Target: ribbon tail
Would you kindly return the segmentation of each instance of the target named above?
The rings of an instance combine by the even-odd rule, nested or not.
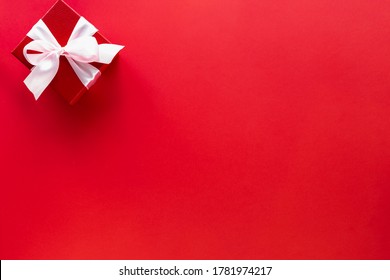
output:
[[[110,64],[119,51],[125,47],[121,45],[111,44],[101,44],[97,47],[99,47],[99,59],[95,61],[97,62],[105,64]]]
[[[71,66],[78,77],[84,86],[88,89],[96,82],[99,77],[100,77],[101,73],[97,68],[88,63],[84,63],[82,62],[76,61],[69,57],[66,57]]]
[[[40,63],[33,67],[31,72],[24,81],[24,82],[27,87],[33,94],[36,100],[39,98],[42,93],[47,87],[51,82],[55,76],[58,70],[59,66],[59,57],[57,53],[49,53]]]

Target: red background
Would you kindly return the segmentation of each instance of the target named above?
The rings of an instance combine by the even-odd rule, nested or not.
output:
[[[390,259],[390,1],[258,0],[209,0],[165,1],[157,0],[67,1],[72,7],[100,29],[109,40],[127,46],[87,96],[71,107],[55,92],[48,89],[37,103],[22,82],[30,72],[9,53],[54,2],[44,0],[12,1],[0,0],[0,60],[1,64],[0,87],[0,259],[7,259],[148,259],[182,258],[221,259]]]

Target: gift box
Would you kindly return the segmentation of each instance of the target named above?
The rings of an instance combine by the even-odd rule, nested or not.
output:
[[[50,37],[50,35],[41,36],[42,25],[48,29],[47,33],[51,33],[59,44],[55,42],[51,45],[56,45],[59,47],[57,51],[51,49],[46,53],[49,55],[54,53],[53,59],[57,59],[59,62],[58,69],[54,77],[48,84],[52,89],[62,95],[70,104],[74,104],[96,81],[111,61],[123,46],[112,44],[103,36],[88,22],[63,1],[59,0],[54,5],[32,29],[11,53],[33,72],[35,67],[42,68],[42,65],[34,65],[30,62],[35,60],[34,55],[42,54],[46,49],[46,44],[41,44],[40,48],[34,49],[36,44],[29,44],[36,39],[39,44],[41,37]],[[87,64],[84,60],[77,61],[77,56],[67,55],[67,46],[70,54],[74,48],[75,42],[84,47],[90,43],[94,44],[92,48],[104,46],[108,46],[115,49],[108,60],[103,63],[99,59],[93,60],[89,59]],[[33,93],[37,100],[40,94],[34,93],[35,89],[29,83],[36,84],[36,87],[40,87],[39,72],[24,80],[27,86]],[[71,36],[75,37],[76,33],[83,33],[87,29],[93,30],[87,39],[88,44],[83,43],[82,40],[75,40],[71,43]],[[79,48],[78,52],[82,53],[87,50]],[[85,72],[84,68],[88,68],[86,72],[91,70],[93,74]],[[83,74],[87,80],[87,82],[83,81]],[[40,71],[43,77],[45,75],[44,71]],[[79,73],[77,73],[76,68],[80,68]],[[33,57],[28,60],[28,56]],[[37,35],[28,35],[33,33]],[[83,24],[88,26],[81,26]],[[28,50],[26,52],[26,45]],[[66,46],[65,48],[59,46]],[[78,31],[75,30],[79,27]]]

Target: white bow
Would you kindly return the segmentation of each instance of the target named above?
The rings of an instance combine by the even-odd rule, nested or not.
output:
[[[76,74],[82,83],[86,88],[90,88],[99,76],[100,70],[88,63],[95,62],[109,64],[115,56],[124,46],[113,44],[98,44],[96,38],[92,36],[97,32],[96,28],[84,18],[81,16],[71,34],[66,46],[62,47],[57,41],[44,22],[40,19],[26,35],[34,40],[28,44],[23,48],[23,53],[27,61],[34,66],[24,82],[37,100],[44,90],[54,78],[59,68],[59,59],[61,55],[65,56]],[[36,53],[26,53],[32,51]]]

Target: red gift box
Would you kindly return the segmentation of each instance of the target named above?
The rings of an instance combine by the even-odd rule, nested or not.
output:
[[[76,24],[81,16],[63,1],[59,0],[54,5],[44,16],[42,19],[61,46],[64,46],[67,42]],[[51,82],[50,85],[55,91],[60,93],[70,104],[74,104],[86,91],[87,89],[81,82],[64,56],[60,56],[60,65],[57,73]],[[25,65],[30,69],[34,67],[25,59],[23,52],[23,48],[33,40],[27,36],[26,36],[13,51],[12,54]],[[110,43],[110,42],[98,32],[94,34],[94,36],[99,44]],[[105,70],[108,64],[94,62],[90,63],[101,72]]]

